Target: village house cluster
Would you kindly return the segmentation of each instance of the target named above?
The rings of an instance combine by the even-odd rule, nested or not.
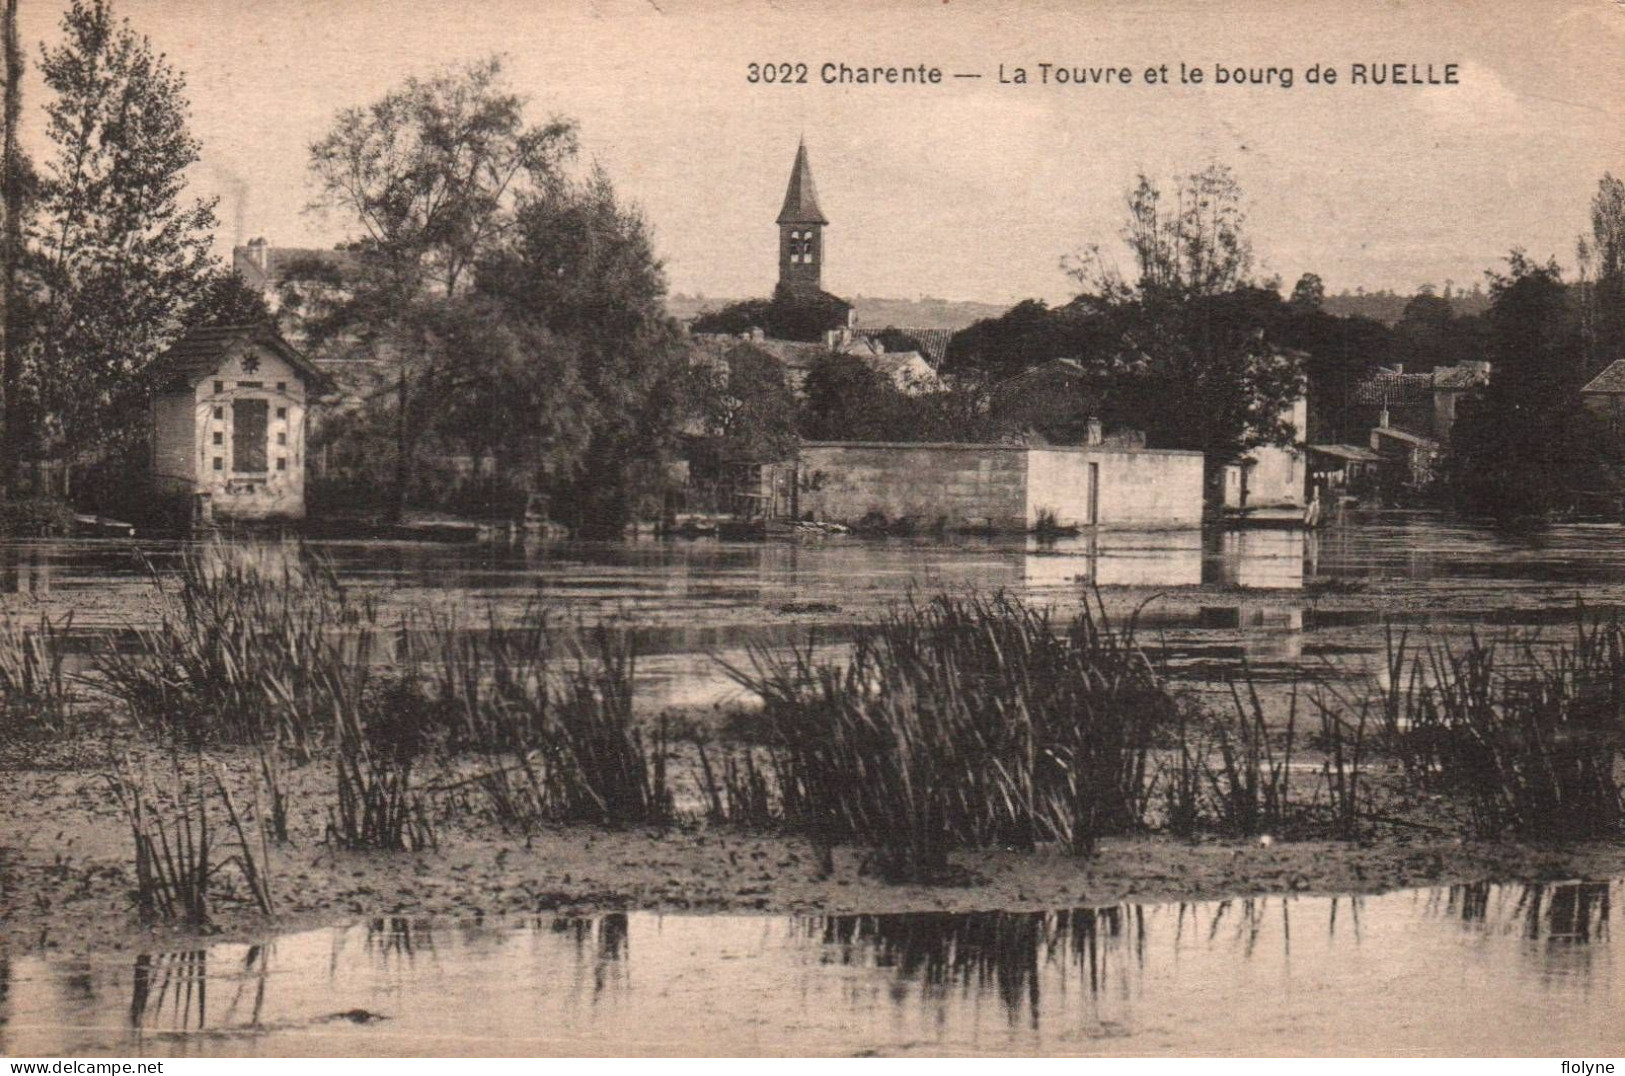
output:
[[[1239,522],[1269,525],[1311,525],[1341,501],[1420,489],[1430,481],[1461,401],[1489,384],[1490,365],[1478,361],[1413,373],[1400,366],[1381,368],[1354,392],[1355,424],[1370,430],[1365,443],[1320,443],[1312,437],[1309,400],[1302,394],[1280,416],[1293,432],[1292,443],[1259,445],[1237,459],[1220,461],[1216,488],[1202,454],[1149,445],[1142,430],[1106,428],[1096,415],[1081,416],[1077,443],[1056,443],[1032,432],[991,443],[803,440],[786,458],[729,459],[728,512],[760,527],[802,523],[860,525],[866,520],[905,521],[927,527],[990,531],[1028,531],[1042,527],[1194,528],[1218,514]],[[307,473],[320,473],[328,463],[308,447],[320,422],[344,422],[367,396],[389,388],[377,364],[344,348],[307,359],[295,319],[286,339],[267,327],[200,328],[180,340],[160,362],[161,377],[153,405],[152,470],[158,491],[191,499],[194,521],[300,519],[306,514]],[[908,395],[942,390],[942,369],[952,332],[940,329],[861,326],[849,308],[845,321],[812,341],[774,338],[762,325],[726,334],[694,332],[688,336],[694,362],[724,378],[731,365],[748,359],[771,362],[794,391],[803,394],[810,370],[831,354],[855,358]],[[805,142],[797,147],[777,224],[778,294],[804,299],[823,295],[828,218],[820,204]],[[234,250],[234,271],[275,310],[294,271],[316,266],[340,280],[354,268],[354,251],[284,248],[257,238]],[[1079,360],[1062,357],[1033,367],[994,387],[992,398],[1011,411],[1056,397],[1084,371]],[[1615,363],[1586,388],[1586,399],[1617,426],[1625,421],[1625,364]],[[476,473],[488,460],[448,461]],[[917,346],[887,348],[899,337]]]

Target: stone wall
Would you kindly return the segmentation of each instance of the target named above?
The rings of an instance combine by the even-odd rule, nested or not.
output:
[[[1043,515],[1062,527],[1091,525],[1152,529],[1201,526],[1203,463],[1201,454],[1104,447],[1027,448],[1023,446],[833,442],[803,444],[797,478],[796,515],[852,525],[868,517],[893,522],[907,519],[921,530],[937,526],[1022,531],[1032,529]],[[1092,496],[1091,480],[1099,480]]]
[[[922,529],[942,524],[950,528],[987,527],[1002,530],[1024,530],[1027,526],[1027,450],[1019,446],[829,442],[803,444],[797,476],[796,511],[799,517],[852,524],[877,514],[890,522],[907,519]]]
[[[172,391],[157,395],[153,402],[152,468],[155,488],[166,493],[191,494],[196,480],[196,470],[193,454],[196,421],[194,416],[195,400],[190,391]]]
[[[1029,448],[1027,521],[1031,526],[1045,513],[1062,527],[1096,525],[1121,528],[1200,527],[1203,507],[1203,460],[1200,453],[1130,449],[1096,446]],[[1098,480],[1097,502],[1091,519],[1091,483]]]

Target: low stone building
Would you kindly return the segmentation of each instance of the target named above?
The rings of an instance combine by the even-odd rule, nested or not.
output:
[[[1308,446],[1311,484],[1319,494],[1328,497],[1365,496],[1374,490],[1382,457],[1374,450],[1360,446],[1343,444],[1320,444]]]
[[[227,326],[193,329],[159,358],[152,371],[155,389],[152,405],[152,473],[158,493],[191,498],[203,514],[225,519],[255,520],[304,518],[305,509],[306,436],[309,402],[328,386],[328,378],[269,326]]]
[[[1378,484],[1384,495],[1391,499],[1404,497],[1425,489],[1434,480],[1443,448],[1437,440],[1394,427],[1383,425],[1370,430],[1370,450],[1380,458],[1377,467]]]
[[[1060,447],[990,444],[845,442],[806,442],[800,447],[790,511],[796,518],[850,524],[866,521],[910,522],[916,528],[1032,530],[1042,522],[1061,527],[1097,526],[1130,529],[1170,529],[1200,527],[1203,515],[1203,458],[1200,453],[1101,446]]]
[[[1268,444],[1254,447],[1240,460],[1225,466],[1223,474],[1223,506],[1230,511],[1246,511],[1260,509],[1297,509],[1306,506],[1308,494],[1308,466],[1306,454],[1299,443],[1283,445]],[[1298,441],[1304,439],[1308,423],[1308,404],[1306,396],[1300,395],[1282,411],[1282,419],[1290,424]]]

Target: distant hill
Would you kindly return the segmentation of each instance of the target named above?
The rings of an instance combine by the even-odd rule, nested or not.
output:
[[[870,329],[893,327],[958,331],[984,319],[997,318],[1007,311],[1010,305],[930,298],[908,299],[859,296],[848,298],[855,308],[860,326]],[[1325,296],[1322,309],[1336,316],[1365,316],[1391,327],[1401,320],[1405,306],[1413,296],[1390,291],[1344,292]],[[680,293],[667,296],[666,305],[671,316],[686,321],[704,311],[717,311],[739,299],[687,295]],[[1489,305],[1489,294],[1476,286],[1473,290],[1455,293],[1448,297],[1455,317],[1484,314]]]
[[[1325,295],[1322,307],[1328,313],[1337,316],[1363,316],[1380,322],[1391,327],[1401,320],[1406,305],[1414,296],[1389,291],[1352,293],[1346,292]],[[1489,306],[1489,295],[1479,287],[1469,292],[1451,294],[1448,298],[1454,316],[1461,317],[1485,313]]]
[[[1006,305],[967,301],[955,301],[931,298],[904,299],[857,296],[850,299],[856,310],[859,324],[865,328],[879,329],[891,326],[906,328],[956,331],[983,319],[997,317],[1009,309]],[[679,294],[667,296],[666,306],[669,314],[680,320],[687,320],[706,310],[716,311],[738,300]]]

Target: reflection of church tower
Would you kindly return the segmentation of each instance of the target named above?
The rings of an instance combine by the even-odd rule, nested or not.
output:
[[[785,199],[777,220],[779,227],[779,286],[794,293],[809,294],[821,290],[821,267],[823,258],[822,227],[829,223],[819,208],[804,140],[798,148]]]

